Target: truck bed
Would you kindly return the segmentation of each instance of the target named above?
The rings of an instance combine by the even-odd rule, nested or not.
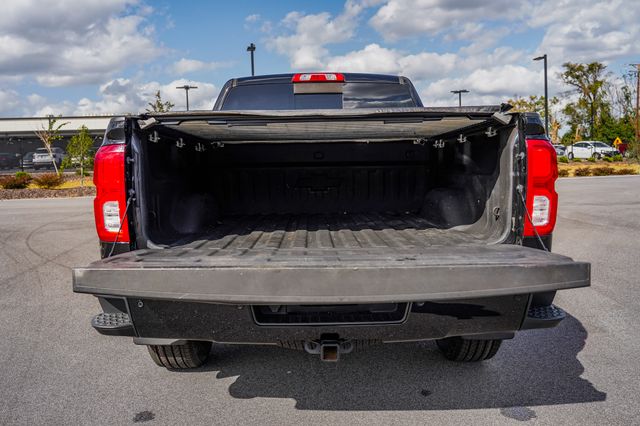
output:
[[[559,255],[521,246],[499,244],[489,245],[465,232],[432,228],[424,219],[411,215],[372,214],[345,215],[255,215],[223,217],[220,223],[207,235],[183,240],[170,247],[138,250],[108,258],[74,270],[74,290],[79,292],[225,303],[287,304],[407,302],[419,300],[438,300],[528,293],[589,285],[589,266]]]

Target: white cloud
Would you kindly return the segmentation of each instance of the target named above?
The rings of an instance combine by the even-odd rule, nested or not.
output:
[[[174,73],[180,75],[186,74],[199,71],[214,70],[225,67],[230,66],[230,63],[224,62],[206,62],[198,60],[192,59],[182,58],[175,62],[172,67]]]
[[[147,23],[145,16],[152,12],[146,5],[138,5],[138,0],[11,0],[4,3],[0,17],[0,43],[3,47],[0,51],[0,74],[4,76],[34,76],[37,82],[46,86],[60,86],[76,84],[96,83],[104,80],[114,73],[130,65],[146,63],[159,55],[163,49],[154,41],[154,28]]]
[[[544,27],[546,31],[538,51],[546,53],[557,61],[607,61],[628,56],[640,54],[640,24],[640,2],[614,0],[605,2],[593,0],[567,0],[554,3],[550,1],[542,2],[532,10],[532,20],[528,23],[534,27]]]
[[[270,37],[267,41],[268,46],[277,52],[289,57],[291,68],[298,70],[317,70],[321,69],[329,52],[325,45],[345,42],[352,38],[358,23],[358,18],[366,3],[353,0],[347,0],[342,13],[333,18],[327,11],[316,14],[306,14],[295,11],[288,13],[280,23],[287,31],[286,35]]]
[[[493,0],[490,5],[485,2],[470,0],[390,0],[374,14],[369,23],[387,40],[392,40],[424,34],[431,35],[442,33],[449,33],[456,34],[458,38],[467,37],[479,37],[477,23],[480,20],[512,19],[519,15],[519,11],[522,7],[521,3],[510,0]]]
[[[405,54],[397,50],[382,47],[377,44],[371,44],[358,51],[353,51],[341,56],[336,56],[329,59],[325,69],[348,72],[359,72],[401,74],[415,80],[419,80],[446,75],[452,71],[459,58],[454,54],[448,53],[442,54],[427,52],[423,52],[416,54]]]
[[[5,89],[0,89],[0,114],[14,109],[19,106],[20,102],[20,95],[15,90]]]
[[[153,102],[156,91],[160,91],[163,101],[168,101],[174,103],[174,110],[185,110],[185,95],[184,90],[175,88],[187,84],[199,87],[189,92],[190,110],[208,110],[212,108],[219,91],[218,87],[210,83],[184,79],[177,79],[165,84],[154,81],[150,82],[139,82],[122,78],[117,78],[100,86],[97,99],[82,98],[76,103],[65,101],[57,103],[46,103],[42,98],[33,100],[36,107],[33,111],[39,116],[50,114],[58,115],[63,114],[67,115],[72,114],[83,115],[141,113],[148,107],[148,102]]]
[[[250,23],[254,23],[260,20],[261,18],[260,14],[252,14],[245,17],[245,22]]]
[[[471,93],[463,95],[465,104],[494,104],[503,102],[513,97],[539,93],[542,83],[542,72],[532,70],[520,65],[506,65],[480,69],[476,70],[465,76],[440,79],[431,83],[421,91],[421,97],[425,105],[454,105],[457,100],[451,90],[466,89]]]

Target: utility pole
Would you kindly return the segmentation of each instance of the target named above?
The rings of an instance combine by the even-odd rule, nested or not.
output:
[[[196,89],[199,87],[195,86],[191,86],[187,84],[184,84],[186,85],[176,87],[177,89],[181,89],[185,90],[186,98],[186,110],[189,111],[189,90],[192,89]]]
[[[252,43],[247,47],[246,51],[250,52],[251,64],[251,76],[254,76],[255,74],[254,63],[254,53],[256,49],[256,47],[254,43]]]
[[[469,93],[469,91],[465,89],[460,89],[462,90],[452,90],[451,93],[458,94],[459,102],[459,107],[463,106],[462,105],[461,102],[461,98],[463,93]]]
[[[532,60],[536,61],[543,60],[544,62],[544,86],[545,108],[545,129],[547,136],[549,133],[549,119],[548,102],[549,104],[548,95],[548,88],[547,65],[547,54],[537,57]]]

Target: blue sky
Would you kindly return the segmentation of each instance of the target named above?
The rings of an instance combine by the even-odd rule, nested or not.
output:
[[[604,61],[616,75],[624,71],[628,63],[640,61],[640,2],[581,0],[494,0],[488,5],[472,0],[413,0],[282,1],[190,2],[126,0],[8,0],[0,19],[0,116],[56,114],[92,114],[140,112],[157,89],[179,109],[184,108],[184,93],[174,87],[186,83],[198,85],[191,95],[192,108],[210,109],[221,85],[228,79],[250,73],[247,44],[256,43],[256,70],[258,74],[318,70],[377,72],[406,75],[414,81],[426,105],[450,105],[457,100],[448,91],[465,87],[472,92],[464,97],[467,104],[497,103],[516,96],[540,94],[543,82],[541,64],[530,60],[538,54],[549,53],[551,95],[566,91],[557,77],[562,62]]]

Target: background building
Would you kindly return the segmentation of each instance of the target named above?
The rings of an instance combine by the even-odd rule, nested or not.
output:
[[[0,154],[9,154],[19,158],[44,146],[35,134],[35,130],[47,129],[50,117],[43,117],[0,118]],[[60,130],[61,139],[54,142],[54,146],[65,149],[70,137],[78,133],[81,126],[86,126],[94,140],[94,146],[98,147],[101,143],[106,127],[113,115],[94,116],[66,116],[56,117],[57,124],[66,123]]]

